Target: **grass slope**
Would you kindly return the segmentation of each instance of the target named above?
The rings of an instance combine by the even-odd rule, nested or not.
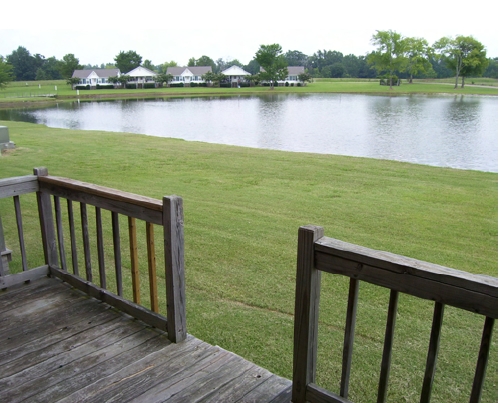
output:
[[[171,193],[184,197],[188,332],[208,342],[219,345],[286,377],[291,377],[296,243],[298,226],[311,223],[324,226],[326,235],[372,248],[385,250],[471,272],[497,276],[497,174],[431,167],[383,160],[253,149],[137,135],[47,128],[41,125],[0,121],[0,125],[6,125],[17,148],[0,157],[0,177],[30,174],[35,166],[47,166],[50,174],[69,177],[157,198]],[[405,297],[400,302],[389,400],[394,401],[415,401],[421,388],[432,315],[432,304]],[[444,323],[443,343],[435,382],[434,401],[463,402],[470,390],[482,325],[480,317],[448,308]],[[377,385],[388,296],[387,292],[362,284],[357,333],[359,344],[355,348],[350,399],[360,402],[375,401],[372,391]],[[324,275],[320,323],[319,384],[337,391],[341,367],[341,341],[347,290],[346,283]],[[483,402],[497,401],[497,346],[495,342],[491,357]]]

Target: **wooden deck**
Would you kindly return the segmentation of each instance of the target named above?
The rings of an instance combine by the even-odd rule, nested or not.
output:
[[[164,333],[78,291],[55,278],[43,278],[31,283],[0,292],[0,401],[12,403],[24,401],[35,402],[263,402],[290,402],[292,381],[281,378],[222,348],[210,345],[190,335],[181,343],[171,343]]]

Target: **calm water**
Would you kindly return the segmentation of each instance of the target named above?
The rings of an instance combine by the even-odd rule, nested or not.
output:
[[[430,165],[498,172],[498,97],[470,96],[423,96],[419,95],[394,97],[382,96],[325,94],[270,94],[265,96],[213,97],[66,103],[50,108],[0,111],[0,119],[26,121],[44,124],[50,127],[141,133],[155,136],[180,138],[188,140],[291,151],[336,154],[396,160]]]

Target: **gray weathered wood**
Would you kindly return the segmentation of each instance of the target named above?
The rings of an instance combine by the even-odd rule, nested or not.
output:
[[[119,218],[118,213],[112,212],[112,222],[113,240],[113,244],[115,267],[115,274],[117,291],[117,295],[123,296],[122,272],[121,249],[120,231],[119,222]]]
[[[343,355],[342,364],[342,372],[340,386],[340,396],[348,399],[348,394],[352,361],[355,333],[359,288],[359,281],[352,278],[350,280],[346,319],[344,337]]]
[[[86,277],[87,281],[92,282],[93,278],[92,267],[91,255],[88,222],[88,218],[87,205],[83,203],[80,203],[80,209],[81,225],[84,254],[85,270]]]
[[[59,259],[60,257],[61,266],[63,270],[67,270],[66,259],[65,255],[64,234],[63,230],[62,213],[61,209],[60,198],[54,195],[54,204],[56,219],[57,237],[58,241]]]
[[[0,276],[0,289],[8,288],[25,282],[32,281],[36,280],[40,278],[48,275],[49,271],[47,265],[37,267],[20,273],[12,274],[4,276]]]
[[[480,347],[472,390],[470,398],[470,403],[479,403],[481,399],[481,396],[485,379],[487,366],[492,339],[494,323],[496,321],[492,318],[486,316],[483,330],[481,343]]]
[[[96,207],[95,210],[96,223],[97,239],[97,243],[98,263],[99,273],[100,287],[106,290],[107,286],[106,279],[105,263],[104,254],[104,244],[102,222],[101,208]]]
[[[40,188],[51,194],[75,201],[95,206],[156,224],[162,225],[162,206],[159,200],[96,185],[64,178],[49,176],[41,179],[39,184]]]
[[[68,220],[70,232],[71,254],[72,260],[73,274],[78,276],[79,274],[78,258],[76,238],[76,233],[74,220],[74,216],[73,205],[71,200],[67,200]]]
[[[430,401],[434,377],[436,369],[438,353],[440,344],[440,339],[445,305],[444,305],[436,301],[434,311],[433,320],[430,338],[430,342],[428,351],[426,367],[420,401],[422,403],[429,403]]]
[[[3,198],[17,196],[24,194],[37,192],[39,189],[38,183],[38,179],[36,175],[26,175],[28,176],[15,177],[0,179],[0,199]]]
[[[317,357],[317,342],[321,275],[319,271],[315,269],[314,260],[314,243],[324,235],[323,227],[306,226],[299,229],[298,236],[297,269],[296,283],[295,306],[294,346],[293,363],[293,387],[292,398],[295,403],[305,402],[307,384],[315,382],[315,372]]]
[[[316,244],[316,264],[318,269],[333,273],[345,275],[422,298],[436,301],[470,311],[492,317],[497,319],[498,309],[497,278],[472,274],[402,256],[370,249],[350,244],[330,238],[324,237]]]
[[[22,264],[23,271],[27,271],[28,267],[26,249],[24,238],[24,234],[22,216],[21,206],[19,196],[14,196],[13,198],[14,202],[16,218],[16,222],[18,231],[18,236],[21,254]]]
[[[58,267],[57,246],[50,196],[48,193],[39,190],[37,193],[38,208],[44,253],[45,259],[45,263],[50,266],[53,265]],[[49,175],[45,168],[34,168],[34,173],[38,178]]]
[[[397,312],[398,298],[399,293],[391,289],[386,326],[382,361],[380,371],[380,377],[378,391],[377,403],[385,403],[388,389],[388,383],[391,361],[392,351],[394,336]]]
[[[184,226],[183,205],[182,198],[175,196],[163,197],[163,219],[162,223],[164,231],[165,274],[166,288],[168,328],[168,336],[171,341],[176,342],[184,340],[187,334],[186,325],[186,311],[185,280],[184,255]]]

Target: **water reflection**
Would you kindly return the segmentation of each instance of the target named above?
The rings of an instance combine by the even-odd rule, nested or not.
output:
[[[260,96],[212,97],[153,99],[64,103],[52,108],[0,110],[0,119],[42,123],[48,126],[87,130],[101,130],[140,133],[156,136],[181,138],[186,140],[304,152],[336,154],[397,160],[432,165],[497,172],[497,97],[451,96],[423,96],[419,95],[391,97],[381,96],[333,94],[284,94],[271,93]]]

